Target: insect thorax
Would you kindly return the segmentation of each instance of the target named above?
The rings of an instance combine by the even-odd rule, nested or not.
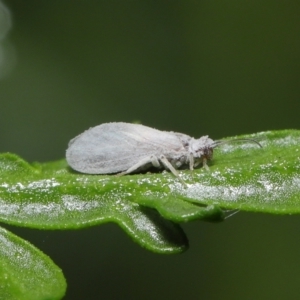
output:
[[[175,169],[185,168],[189,166],[189,152],[187,151],[183,151],[179,153],[173,153],[169,155],[166,155],[166,157],[168,160],[172,165]]]

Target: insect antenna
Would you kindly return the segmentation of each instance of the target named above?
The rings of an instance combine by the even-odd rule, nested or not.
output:
[[[224,220],[225,218],[225,220],[231,217],[241,211],[238,210],[228,210],[224,212],[229,213],[225,216]]]
[[[235,142],[239,142],[241,141],[253,143],[257,144],[261,149],[262,147],[262,146],[257,140],[248,138],[237,138],[239,139],[234,139],[222,141],[215,141],[212,145],[212,146],[210,147],[215,148],[221,145],[230,143]]]

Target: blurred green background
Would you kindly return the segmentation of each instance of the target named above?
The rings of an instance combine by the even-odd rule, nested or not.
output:
[[[68,141],[89,127],[111,121],[140,121],[144,124],[163,130],[174,130],[198,137],[207,133],[214,139],[246,133],[276,129],[299,128],[300,64],[300,1],[126,1],[6,0],[5,4],[11,13],[12,27],[1,44],[5,59],[0,67],[5,68],[0,83],[0,151],[17,153],[28,161],[50,161],[64,157]],[[79,231],[54,232],[33,230],[10,227],[12,231],[27,239],[46,253],[62,268],[69,284],[66,299],[300,299],[300,216],[278,216],[240,213],[220,224],[197,222],[183,225],[190,240],[190,250],[180,255],[167,256],[150,253],[136,245],[114,223]]]

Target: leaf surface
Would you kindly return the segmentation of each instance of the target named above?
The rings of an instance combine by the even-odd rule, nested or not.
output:
[[[256,144],[244,142],[225,144],[216,149],[209,172],[202,168],[195,170],[192,175],[189,170],[180,171],[181,178],[187,183],[187,187],[169,172],[120,176],[108,175],[86,175],[72,171],[67,165],[65,160],[47,163],[28,164],[17,156],[9,153],[0,155],[0,220],[11,224],[44,229],[74,229],[109,222],[116,222],[139,244],[153,251],[163,253],[176,253],[185,250],[188,245],[186,237],[177,223],[200,219],[220,222],[224,216],[222,209],[283,214],[300,214],[300,130],[283,130],[235,137],[258,139],[264,148],[259,148]]]
[[[56,266],[49,257],[44,254],[29,243],[0,227],[0,299],[11,300],[25,300],[60,299],[64,296],[66,288],[66,283],[63,275],[61,269]]]

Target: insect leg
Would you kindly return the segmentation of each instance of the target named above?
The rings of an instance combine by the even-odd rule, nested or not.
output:
[[[164,155],[160,155],[159,159],[164,166],[164,167],[169,169],[181,182],[185,187],[187,187],[186,183],[180,178],[179,174],[176,170]]]
[[[195,166],[196,166],[194,162],[194,157],[192,153],[190,153],[188,157],[189,159],[189,168],[191,172],[192,178],[194,178],[194,173],[193,171]]]
[[[207,164],[207,159],[205,158],[203,158],[203,166],[208,172],[209,170],[209,168]]]
[[[167,159],[164,155],[160,155],[159,158],[154,155],[152,155],[150,156],[145,158],[140,161],[131,167],[127,170],[116,175],[118,175],[118,176],[127,174],[131,173],[144,166],[150,163],[155,167],[161,167],[160,161],[166,169],[169,169],[186,187],[186,183],[180,178],[179,174],[169,161]]]
[[[194,158],[192,153],[190,153],[189,156],[189,167],[192,172],[194,168]]]
[[[169,169],[176,177],[179,177],[179,174],[169,161],[167,159],[164,155],[160,155],[159,160],[161,161],[165,168]]]
[[[129,174],[148,164],[151,163],[152,163],[153,166],[158,168],[159,166],[160,168],[160,164],[156,156],[152,155],[151,156],[144,158],[134,165],[125,171],[118,174],[116,175],[122,175]]]

